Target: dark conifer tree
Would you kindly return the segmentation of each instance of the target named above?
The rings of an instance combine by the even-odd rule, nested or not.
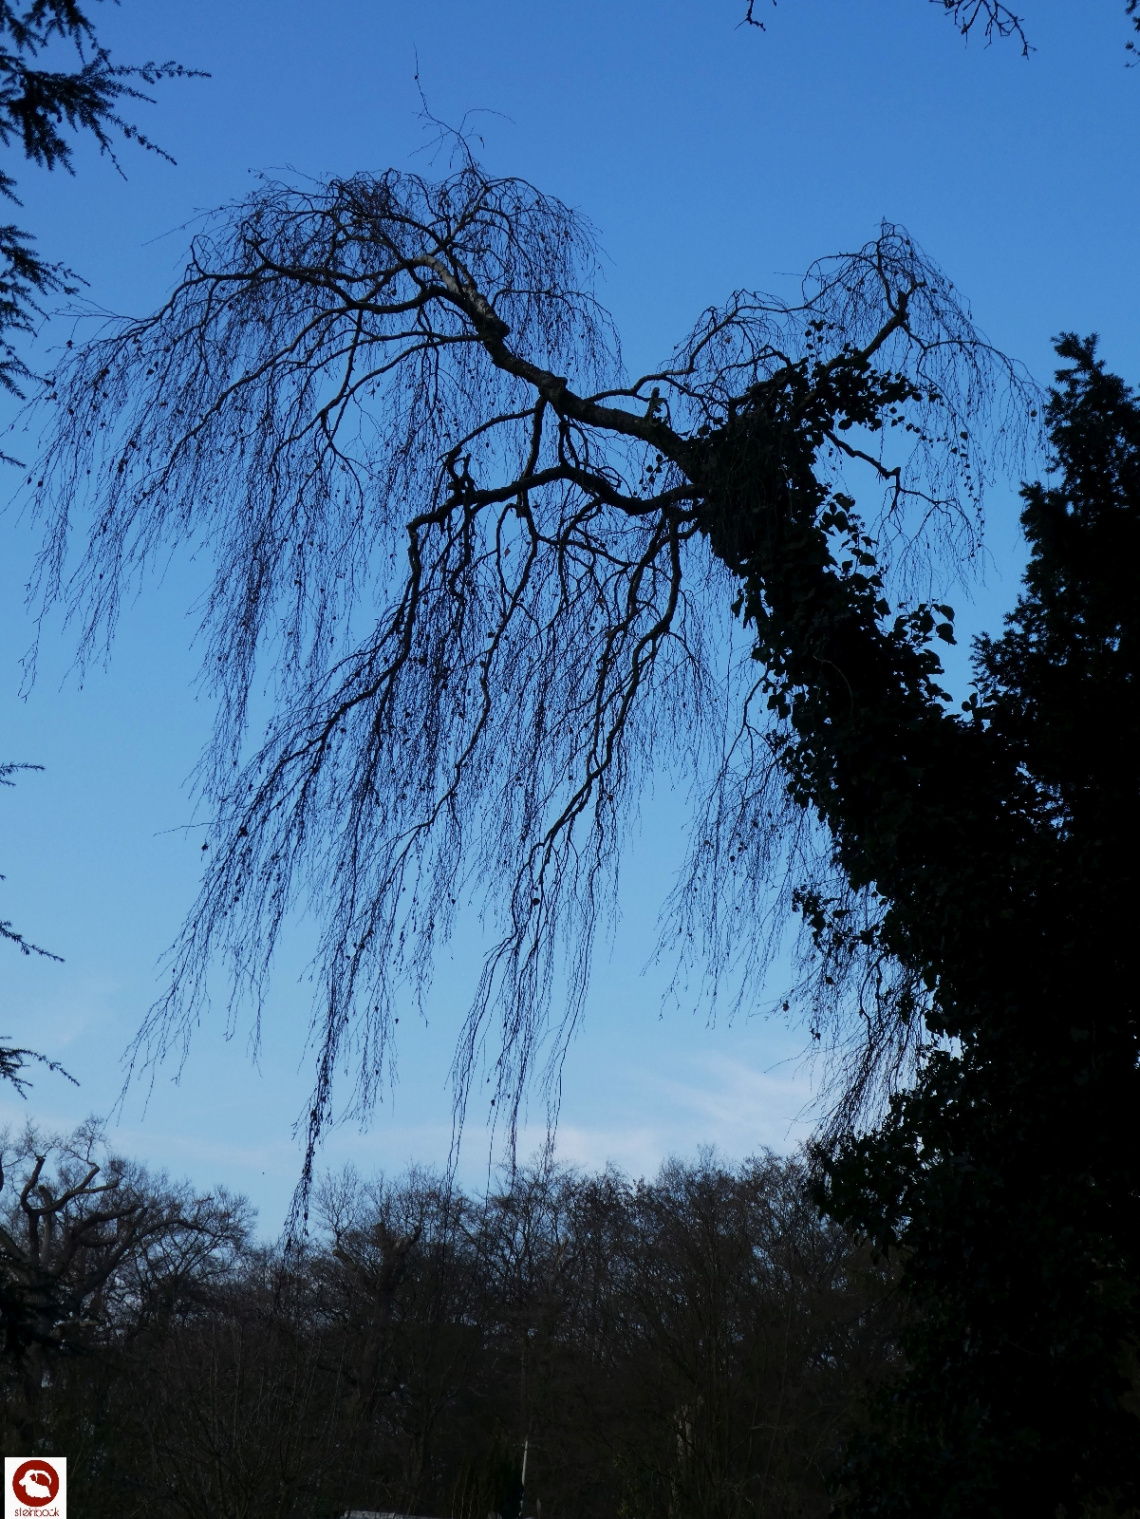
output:
[[[88,134],[113,161],[115,139],[132,141],[149,150],[170,157],[121,113],[130,103],[150,100],[141,87],[194,73],[173,62],[126,65],[115,62],[98,39],[90,17],[75,0],[0,0],[0,147],[15,148],[36,167],[72,171],[72,134]],[[29,374],[19,346],[21,337],[33,332],[43,315],[40,301],[54,293],[75,293],[75,274],[38,253],[33,235],[15,224],[0,225],[0,387],[16,393]],[[0,168],[0,195],[19,205],[14,175]],[[44,66],[58,63],[60,46],[74,53],[72,68]]]
[[[907,1257],[906,1276],[923,1316],[909,1339],[913,1368],[894,1393],[889,1429],[864,1445],[850,1469],[855,1511],[902,1515],[1078,1512],[1090,1497],[1132,1506],[1140,1500],[1136,1357],[1140,1320],[1140,1197],[1133,1128],[1140,1103],[1140,1022],[1131,960],[1137,892],[1140,605],[1134,578],[1140,543],[1140,402],[1096,357],[1095,344],[1066,335],[1057,351],[1066,362],[1047,410],[1057,482],[1026,487],[1023,522],[1031,551],[1024,592],[1001,637],[977,645],[977,695],[963,721],[938,717],[928,758],[911,746],[909,796],[921,798],[930,840],[895,894],[886,929],[901,954],[917,960],[934,992],[930,1025],[954,1043],[927,1055],[914,1090],[896,1097],[886,1123],[865,1138],[847,1140],[828,1161],[827,1202],[831,1211]],[[860,862],[882,847],[896,868],[904,862],[896,838],[870,835],[855,816],[849,823]]]

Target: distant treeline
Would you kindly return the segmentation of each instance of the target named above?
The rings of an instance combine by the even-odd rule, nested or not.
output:
[[[586,1176],[539,1159],[481,1197],[468,1197],[424,1170],[366,1183],[348,1171],[319,1189],[310,1240],[291,1254],[254,1242],[247,1205],[223,1193],[201,1198],[141,1168],[102,1156],[97,1130],[49,1142],[32,1132],[5,1150],[2,1246],[6,1450],[67,1455],[74,1511],[85,1519],[319,1519],[355,1508],[473,1519],[535,1515],[545,1519],[733,1519],[738,1516],[823,1516],[831,1505],[827,1482],[877,1386],[898,1362],[898,1310],[887,1269],[817,1213],[803,1162],[766,1155],[729,1167],[711,1155],[666,1164],[653,1182],[633,1182],[614,1170]]]

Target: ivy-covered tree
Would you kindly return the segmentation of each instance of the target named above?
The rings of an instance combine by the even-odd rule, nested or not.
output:
[[[914,1088],[895,1097],[886,1121],[869,1135],[847,1138],[829,1160],[825,1197],[831,1211],[905,1257],[908,1280],[924,1314],[910,1342],[911,1371],[895,1391],[882,1437],[867,1441],[849,1471],[859,1511],[905,1514],[1079,1513],[1092,1496],[1128,1508],[1140,1500],[1136,1358],[1140,1317],[1138,1178],[1132,1129],[1140,1093],[1137,1004],[1129,947],[1137,901],[1138,610],[1132,566],[1140,546],[1140,402],[1096,360],[1095,343],[1067,336],[1057,350],[1066,362],[1047,410],[1056,483],[1026,487],[1023,521],[1031,552],[1023,595],[1000,638],[980,640],[976,653],[977,690],[963,719],[937,719],[930,750],[909,753],[929,833],[909,871],[896,837],[873,834],[851,816],[854,871],[872,870],[881,891],[889,868],[903,866],[883,928],[905,958],[921,960],[932,994],[927,1026],[949,1041],[924,1059]],[[960,757],[956,778],[937,767]]]

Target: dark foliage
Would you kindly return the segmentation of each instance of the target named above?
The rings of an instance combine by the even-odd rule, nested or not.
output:
[[[324,1185],[318,1198],[319,1229],[303,1254],[213,1248],[181,1280],[162,1316],[146,1311],[149,1293],[115,1298],[91,1312],[87,1354],[55,1358],[39,1404],[40,1437],[68,1450],[74,1499],[90,1519],[139,1519],[157,1513],[194,1519],[321,1519],[352,1509],[506,1519],[608,1519],[615,1514],[702,1519],[823,1519],[829,1508],[825,1477],[861,1404],[897,1358],[897,1316],[888,1274],[815,1211],[801,1164],[760,1158],[730,1169],[708,1158],[696,1164],[670,1163],[654,1182],[633,1184],[613,1171],[586,1177],[541,1162],[483,1198],[470,1198],[426,1174],[364,1186],[350,1174]]]
[[[907,719],[907,736],[865,733],[861,772],[879,788],[883,805],[871,827],[859,785],[846,785],[831,815],[848,870],[872,873],[893,900],[882,929],[896,953],[921,967],[933,994],[928,1024],[953,1043],[929,1054],[913,1090],[895,1098],[887,1121],[872,1134],[843,1143],[831,1164],[827,1196],[830,1209],[907,1258],[906,1278],[923,1310],[922,1327],[909,1340],[912,1369],[895,1394],[893,1434],[866,1444],[850,1469],[858,1512],[885,1514],[1077,1513],[1090,1497],[1134,1507],[1140,1500],[1136,1351],[1140,1338],[1140,1201],[1133,1129],[1140,1096],[1138,1011],[1131,948],[1137,902],[1137,768],[1140,634],[1134,568],[1140,547],[1140,402],[1096,360],[1094,343],[1069,336],[1057,350],[1067,362],[1048,410],[1057,483],[1026,488],[1023,522],[1032,552],[1023,595],[1002,637],[979,642],[976,694],[962,722],[925,703]],[[793,762],[815,795],[828,796],[809,744],[796,742]],[[858,707],[882,712],[884,700],[855,685]],[[914,855],[900,846],[919,823]]]
[[[46,1137],[31,1126],[14,1142],[7,1133],[0,1137],[0,1388],[3,1394],[2,1431],[6,1448],[38,1449],[46,1431],[53,1389],[70,1361],[77,1358],[89,1375],[93,1358],[112,1356],[127,1338],[200,1300],[201,1288],[220,1273],[248,1233],[247,1207],[222,1193],[202,1198],[105,1152],[99,1125],[90,1121],[68,1138]]]
[[[30,163],[47,170],[72,168],[71,133],[88,134],[113,161],[115,140],[132,141],[153,152],[163,151],[121,113],[127,104],[152,99],[141,88],[171,77],[184,77],[194,73],[173,62],[126,65],[115,63],[106,48],[99,44],[91,20],[74,0],[0,0],[0,146],[17,148]],[[20,337],[34,331],[42,314],[41,300],[54,293],[74,293],[76,276],[58,264],[47,261],[35,250],[33,236],[15,224],[0,225],[0,387],[17,394],[29,373],[18,348]],[[46,67],[62,46],[77,56],[78,65],[67,69]],[[14,176],[0,169],[0,195],[19,205]]]

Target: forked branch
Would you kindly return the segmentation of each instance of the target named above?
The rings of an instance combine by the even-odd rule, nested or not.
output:
[[[89,652],[111,635],[120,602],[158,552],[209,542],[214,576],[203,602],[205,673],[219,700],[216,735],[199,776],[212,842],[200,897],[171,956],[169,987],[144,1028],[138,1052],[160,1055],[189,1037],[214,963],[228,964],[232,998],[261,1001],[281,928],[303,906],[319,921],[316,1094],[304,1122],[311,1148],[331,1111],[334,1070],[355,1065],[357,1105],[370,1103],[390,1066],[394,1020],[407,998],[426,999],[435,955],[464,904],[480,903],[493,944],[475,991],[455,1071],[461,1107],[477,1075],[510,1113],[537,1064],[551,1083],[586,992],[595,927],[610,913],[623,820],[660,767],[719,796],[756,674],[752,636],[732,621],[744,563],[724,538],[725,514],[783,533],[792,483],[804,469],[819,486],[812,531],[823,533],[822,574],[851,533],[901,587],[941,556],[968,559],[987,470],[1022,435],[1028,389],[978,335],[953,289],[900,229],[888,226],[865,249],[815,265],[791,302],[740,291],[703,317],[666,366],[630,383],[609,320],[594,298],[591,230],[563,206],[519,181],[492,179],[469,160],[443,183],[395,173],[301,188],[269,183],[195,241],[185,279],[155,317],[115,325],[73,353],[54,378],[55,426],[30,488],[47,523],[39,593],[80,619]],[[784,856],[789,813],[780,809],[748,832],[769,841],[742,853],[753,902],[806,863],[802,839]],[[820,528],[850,466],[869,468],[866,522]],[[717,849],[693,852],[689,879],[710,910],[738,873]],[[245,751],[250,688],[271,667],[277,707],[252,759]],[[750,762],[769,775],[782,720],[773,708]],[[752,960],[715,952],[710,962],[727,974]],[[87,513],[86,543],[71,557],[73,531]]]

